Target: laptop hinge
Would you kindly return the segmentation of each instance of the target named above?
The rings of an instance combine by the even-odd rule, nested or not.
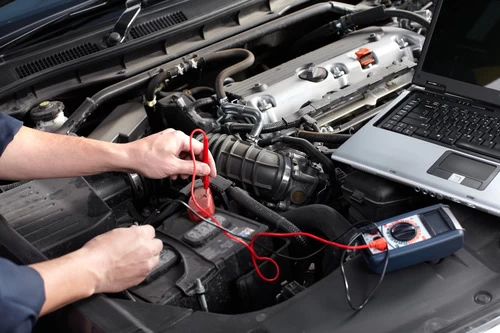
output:
[[[446,90],[446,86],[441,84],[429,81],[426,81],[425,88],[427,90],[434,92],[440,93],[444,93]]]

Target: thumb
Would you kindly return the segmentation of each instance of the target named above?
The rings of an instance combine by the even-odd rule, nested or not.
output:
[[[179,160],[178,163],[175,174],[188,174],[192,175],[194,170],[193,165],[193,161],[183,160]],[[201,176],[207,175],[210,173],[210,169],[208,165],[200,161],[195,161],[196,165],[196,175]]]

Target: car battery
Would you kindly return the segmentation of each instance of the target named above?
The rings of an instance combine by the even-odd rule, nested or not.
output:
[[[240,307],[236,285],[237,278],[251,271],[253,267],[249,252],[244,245],[227,237],[220,229],[206,222],[194,222],[190,220],[187,213],[181,212],[167,219],[156,231],[156,237],[163,241],[164,248],[160,255],[160,262],[152,271],[144,282],[129,290],[135,296],[148,302],[156,304],[166,304],[195,309],[200,309],[200,297],[203,293],[211,312],[225,312],[230,309],[236,313]],[[217,209],[214,216],[225,228],[238,235],[250,238],[256,233],[269,230],[267,226],[224,210]],[[267,237],[262,240],[272,243]],[[260,247],[255,247],[257,253]],[[268,247],[273,245],[265,243]]]
[[[376,221],[391,217],[430,204],[432,198],[428,197],[416,192],[411,188],[395,182],[367,173],[360,171],[354,171],[346,176],[342,188],[344,198],[349,202],[350,206],[349,214],[353,220],[367,220]]]

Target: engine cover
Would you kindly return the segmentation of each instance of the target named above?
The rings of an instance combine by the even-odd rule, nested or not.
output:
[[[278,121],[286,117],[290,120],[300,118],[301,114],[298,110],[308,103],[323,99],[327,94],[332,103],[344,96],[341,91],[347,87],[359,86],[360,91],[368,78],[380,77],[377,98],[387,95],[394,90],[388,88],[387,80],[394,78],[394,74],[401,71],[399,64],[405,61],[415,65],[414,51],[420,51],[425,37],[410,31],[393,27],[370,27],[348,35],[346,38],[304,55],[241,82],[236,82],[226,85],[225,90],[235,98],[242,99],[247,103],[261,110],[264,123],[270,123]],[[411,74],[397,84],[399,89],[411,82]],[[365,104],[374,104],[373,98],[366,98]],[[341,93],[334,96],[335,91]]]

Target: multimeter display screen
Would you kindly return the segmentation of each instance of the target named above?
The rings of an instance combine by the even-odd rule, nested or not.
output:
[[[439,212],[438,210],[437,210],[422,214],[429,227],[431,228],[435,235],[437,235],[450,231],[450,227],[446,222],[443,217]]]

